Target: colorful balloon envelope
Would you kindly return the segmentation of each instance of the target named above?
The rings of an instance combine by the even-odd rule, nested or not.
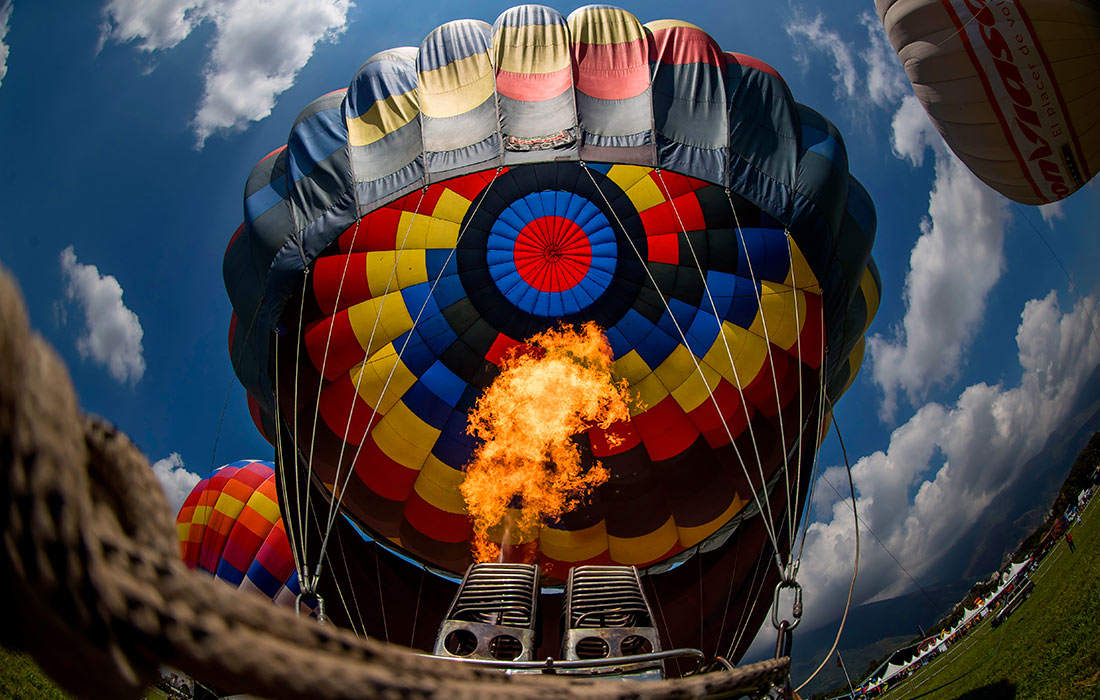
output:
[[[291,548],[279,510],[273,463],[256,460],[242,460],[217,468],[198,483],[186,499],[177,516],[177,524],[182,558],[189,567],[208,573],[236,588],[259,592],[281,605],[294,606],[300,589]]]
[[[233,312],[230,354],[263,433],[282,445],[289,479],[308,473],[314,487],[381,543],[429,567],[460,574],[469,565],[472,531],[459,486],[477,443],[468,432],[468,412],[499,372],[503,358],[541,330],[592,321],[606,331],[616,372],[636,397],[629,420],[576,436],[586,464],[601,463],[611,475],[579,508],[541,527],[527,542],[548,583],[563,580],[570,566],[593,563],[634,565],[667,582],[685,560],[740,550],[744,557],[722,569],[724,602],[707,615],[733,615],[728,590],[756,590],[778,547],[784,557],[805,498],[814,453],[827,428],[830,405],[852,383],[862,358],[863,338],[877,307],[881,283],[870,255],[876,220],[870,196],[849,173],[842,137],[824,116],[795,102],[778,72],[754,58],[724,51],[700,28],[677,20],[642,24],[627,11],[607,6],[583,7],[565,18],[551,8],[527,5],[508,10],[492,25],[467,19],[440,26],[417,47],[386,50],[367,60],[346,89],[318,98],[301,113],[286,144],[259,162],[245,185],[245,222],[229,243],[223,267]],[[728,641],[733,629],[709,632]]]
[[[949,146],[976,176],[1003,195],[1026,205],[1059,201],[1088,183],[1100,165],[1100,93],[1095,89],[1100,68],[1100,6],[1087,0],[1009,0],[993,3],[976,0],[875,0],[878,13],[920,101]]]

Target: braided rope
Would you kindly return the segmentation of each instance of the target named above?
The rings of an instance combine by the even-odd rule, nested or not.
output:
[[[495,699],[559,698],[614,699],[703,698],[763,691],[787,676],[789,658],[770,660],[728,671],[654,683],[601,681],[544,675],[509,675],[426,656],[302,618],[257,596],[242,593],[186,568],[181,560],[168,504],[147,461],[127,437],[99,419],[81,417],[66,367],[45,341],[30,331],[22,299],[7,271],[0,268],[0,529],[0,595],[13,619],[0,627],[0,644],[28,651],[45,670],[70,692],[86,698],[136,697],[157,678],[159,666],[169,665],[208,683],[267,698]]]

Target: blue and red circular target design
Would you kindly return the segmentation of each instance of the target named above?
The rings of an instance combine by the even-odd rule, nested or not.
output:
[[[498,372],[502,357],[532,335],[562,323],[596,322],[605,330],[615,356],[615,370],[638,399],[630,420],[605,430],[593,428],[577,438],[586,461],[600,461],[612,474],[583,507],[540,529],[536,556],[550,580],[580,563],[653,564],[707,540],[751,501],[763,475],[769,482],[812,421],[823,351],[822,304],[818,277],[781,226],[746,200],[697,179],[637,165],[581,165],[575,162],[534,164],[468,174],[415,191],[371,212],[347,230],[315,262],[303,308],[303,351],[298,363],[282,362],[280,385],[313,387],[281,394],[285,414],[310,427],[319,412],[311,462],[316,480],[334,491],[337,462],[354,472],[344,489],[343,508],[365,527],[424,561],[460,573],[468,563],[471,528],[457,485],[477,443],[467,432],[467,413]],[[298,302],[287,303],[282,326],[297,328]],[[756,487],[749,485],[743,465],[750,467]]]
[[[491,228],[486,245],[486,261],[496,286],[513,305],[531,314],[554,318],[577,313],[588,307],[605,292],[614,277],[618,254],[616,240],[611,224],[600,208],[584,197],[568,191],[555,189],[534,192],[515,201],[499,213]]]

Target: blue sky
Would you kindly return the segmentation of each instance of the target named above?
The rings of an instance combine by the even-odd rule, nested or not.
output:
[[[225,343],[230,311],[221,276],[223,249],[240,220],[243,183],[253,164],[284,141],[295,116],[312,98],[345,86],[364,59],[387,47],[415,44],[436,25],[464,16],[492,21],[509,2],[383,3],[341,0],[121,0],[86,4],[49,0],[0,0],[0,152],[1,262],[15,272],[26,296],[33,325],[59,350],[69,366],[84,409],[111,418],[148,455],[177,504],[199,473],[240,458],[270,458],[272,449],[251,426],[242,389],[233,377]],[[725,49],[754,55],[779,69],[797,99],[830,117],[846,137],[851,168],[876,201],[879,223],[874,253],[883,279],[883,297],[860,378],[839,404],[836,415],[852,461],[863,517],[917,579],[928,584],[951,580],[943,552],[977,538],[982,508],[1000,492],[1027,479],[1020,468],[1067,419],[1078,388],[1100,360],[1090,318],[1097,315],[1100,204],[1094,185],[1045,210],[1012,204],[976,181],[946,149],[915,101],[868,2],[736,3],[721,0],[675,4],[638,1],[624,5],[643,21],[672,17],[693,22],[711,33]],[[809,628],[837,617],[851,570],[854,532],[849,511],[823,483],[815,495],[802,572]],[[900,594],[912,585],[885,552],[865,538],[856,602]],[[830,436],[820,454],[826,479],[847,488],[837,441]],[[1079,299],[1040,234],[1053,248],[1085,299]]]

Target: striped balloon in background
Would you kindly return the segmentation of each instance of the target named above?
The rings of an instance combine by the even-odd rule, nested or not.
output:
[[[242,460],[217,468],[197,484],[185,501],[176,519],[182,558],[189,567],[208,573],[236,588],[257,591],[281,605],[293,606],[300,590],[292,553],[278,505],[274,470],[271,461]]]

